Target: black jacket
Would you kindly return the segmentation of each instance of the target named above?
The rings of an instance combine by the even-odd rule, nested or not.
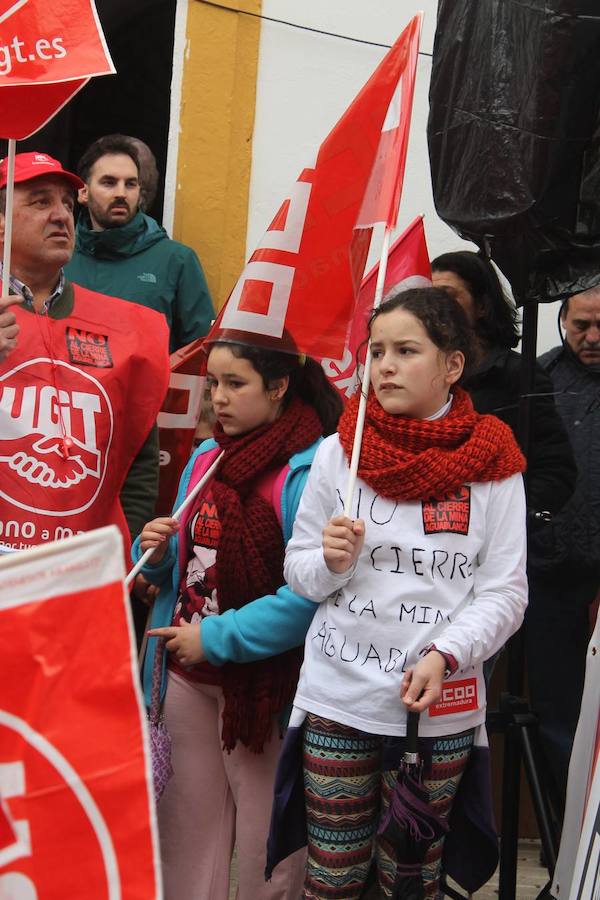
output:
[[[552,382],[538,364],[535,375],[535,398],[532,402],[530,448],[528,462],[528,508],[532,511],[548,511],[554,514],[564,506],[573,492],[575,486],[577,470],[568,436],[555,407]],[[497,347],[489,351],[483,363],[468,376],[464,386],[471,396],[476,410],[481,413],[492,413],[509,425],[518,440],[517,425],[520,384],[521,355],[511,350]]]
[[[560,513],[553,520],[549,528],[536,539],[536,555],[545,558],[547,566],[554,567],[567,563],[582,575],[600,576],[600,370],[596,367],[585,366],[569,348],[569,346],[555,348],[542,356],[539,361],[553,383],[557,409],[570,437],[578,469],[578,475],[574,493]]]

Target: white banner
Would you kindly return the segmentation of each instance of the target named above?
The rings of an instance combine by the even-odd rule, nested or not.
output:
[[[600,847],[600,767],[598,763],[600,754],[600,618],[598,618],[587,652],[586,675],[581,710],[570,763],[565,815],[560,848],[551,893],[558,900],[600,900],[600,884],[598,871]]]

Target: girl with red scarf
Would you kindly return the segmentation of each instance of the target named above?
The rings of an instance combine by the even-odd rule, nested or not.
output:
[[[390,843],[375,833],[396,783],[397,772],[382,763],[384,748],[406,734],[407,711],[420,712],[419,734],[425,765],[423,781],[430,803],[441,818],[447,817],[485,718],[485,686],[481,666],[521,624],[526,604],[524,461],[508,426],[492,416],[476,414],[468,396],[458,385],[469,357],[469,326],[462,308],[441,289],[407,290],[381,305],[370,321],[372,368],[364,435],[350,518],[342,513],[358,408],[358,396],[349,401],[335,434],[324,440],[317,451],[286,552],[285,574],[289,586],[319,604],[306,637],[305,654],[289,730],[302,726],[305,806],[308,829],[308,867],[302,896],[310,900],[360,898],[373,858],[383,896],[402,896],[403,861]],[[410,896],[438,897],[443,842],[441,837],[429,847],[420,873],[425,893]]]
[[[237,850],[239,900],[297,900],[303,879],[304,853],[295,853],[269,885],[264,882],[265,851],[275,768],[281,743],[279,718],[294,696],[301,660],[301,650],[290,650],[259,662],[215,666],[207,662],[197,664],[201,621],[232,615],[252,601],[269,595],[278,604],[293,607],[296,598],[283,582],[284,551],[310,464],[322,435],[334,431],[342,404],[317,362],[288,352],[273,351],[222,340],[211,344],[206,368],[216,420],[214,441],[205,441],[192,457],[181,479],[177,507],[221,450],[225,452],[214,477],[199,494],[180,523],[170,517],[158,517],[146,525],[134,548],[134,557],[152,546],[156,549],[142,574],[161,589],[153,608],[151,637],[159,637],[169,653],[163,685],[165,724],[171,736],[173,774],[157,807],[165,888],[167,900],[228,900],[229,873],[234,844]],[[154,669],[162,664],[156,640],[150,640],[143,673],[147,699]]]

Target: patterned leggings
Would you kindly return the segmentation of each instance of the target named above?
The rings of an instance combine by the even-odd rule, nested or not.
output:
[[[303,894],[304,900],[359,900],[366,882],[374,849],[380,889],[385,897],[391,897],[396,874],[396,861],[393,846],[376,836],[379,819],[386,811],[396,782],[397,770],[382,771],[381,755],[384,738],[308,714],[304,728],[304,780],[308,834],[308,865]],[[424,774],[423,783],[429,793],[429,800],[440,816],[447,817],[467,762],[473,741],[473,729],[450,737],[419,739],[426,741],[431,755],[431,765]],[[427,900],[438,897],[443,838],[429,848],[423,864],[422,875]]]

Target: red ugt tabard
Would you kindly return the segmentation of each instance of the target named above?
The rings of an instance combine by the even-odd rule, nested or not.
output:
[[[161,406],[168,382],[168,329],[163,314],[129,302],[68,285],[74,296],[72,313],[64,319],[36,315],[18,307],[15,312],[20,329],[18,346],[0,365],[0,543],[18,550],[112,523],[119,525],[126,548],[129,544],[129,534],[119,497],[125,478],[151,430]]]

